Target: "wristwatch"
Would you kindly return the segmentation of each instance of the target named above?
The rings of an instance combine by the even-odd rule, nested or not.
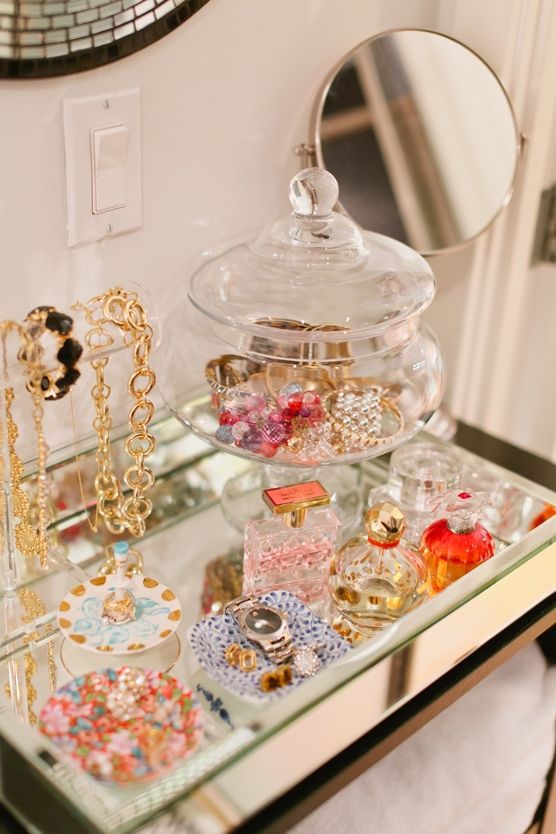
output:
[[[283,612],[278,609],[260,602],[255,595],[245,595],[230,601],[225,607],[225,612],[232,614],[235,618],[243,635],[249,640],[259,646],[274,663],[281,664],[290,660],[294,653],[294,649],[286,618]]]

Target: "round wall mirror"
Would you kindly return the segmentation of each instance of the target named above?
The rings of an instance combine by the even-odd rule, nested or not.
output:
[[[100,66],[131,54],[145,47],[172,31],[206,4],[209,0],[0,0],[0,78],[37,78],[67,74]]]
[[[459,247],[475,238],[491,224],[511,196],[520,152],[521,139],[508,96],[495,73],[475,52],[445,35],[423,30],[396,30],[369,39],[350,52],[328,78],[318,98],[311,129],[317,163],[332,172],[339,182],[343,209],[363,227],[397,238],[424,254],[433,254]]]

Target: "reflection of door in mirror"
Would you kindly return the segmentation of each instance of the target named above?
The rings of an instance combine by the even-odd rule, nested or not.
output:
[[[324,96],[318,149],[322,155],[321,163],[335,174],[341,184],[342,206],[363,226],[401,239],[422,252],[450,248],[474,237],[495,218],[511,192],[517,159],[518,137],[511,106],[496,76],[475,53],[447,37],[431,32],[408,30],[379,35],[354,50],[332,80]]]

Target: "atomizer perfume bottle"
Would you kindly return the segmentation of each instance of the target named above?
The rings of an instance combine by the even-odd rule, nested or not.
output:
[[[428,566],[433,591],[440,591],[491,557],[495,551],[495,542],[491,534],[478,521],[478,517],[490,503],[490,496],[486,493],[477,493],[449,491],[442,498],[437,506],[445,511],[445,515],[428,526],[424,531],[421,539],[420,550]]]
[[[402,512],[405,520],[404,539],[418,547],[423,531],[434,518],[433,508],[438,496],[451,489],[457,489],[462,487],[463,463],[457,451],[449,446],[438,443],[411,443],[403,446],[393,452],[390,459],[388,483],[370,491],[368,501],[369,506],[382,502],[394,503]]]
[[[373,634],[418,605],[427,597],[429,592],[427,568],[417,548],[402,538],[405,522],[402,512],[393,504],[386,502],[374,505],[365,515],[365,532],[351,539],[342,546],[330,564],[329,589],[334,604],[344,617],[362,634]]]
[[[276,589],[288,590],[306,603],[311,603],[326,597],[327,579],[329,563],[339,544],[340,523],[334,512],[327,507],[330,502],[330,495],[318,481],[303,483],[268,489],[262,492],[263,499],[275,516],[270,519],[254,520],[247,523],[245,528],[244,581],[244,592],[258,594]]]

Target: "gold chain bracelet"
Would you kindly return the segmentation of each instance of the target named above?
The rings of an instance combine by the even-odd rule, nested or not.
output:
[[[105,369],[108,363],[108,357],[91,358],[90,363],[95,373],[95,383],[91,391],[95,407],[93,426],[98,436],[98,444],[96,456],[97,474],[95,481],[98,514],[102,517],[108,530],[117,535],[127,530],[136,538],[145,534],[147,519],[152,509],[152,501],[145,495],[154,482],[154,475],[144,461],[154,452],[156,441],[147,428],[154,414],[154,404],[147,397],[155,385],[156,376],[149,364],[154,332],[148,320],[146,311],[136,292],[117,287],[91,299],[87,304],[78,303],[73,307],[82,311],[91,328],[85,337],[85,341],[92,355],[105,350],[113,344],[114,339],[106,325],[113,324],[124,337],[124,344],[132,347],[134,369],[128,382],[128,391],[134,401],[127,418],[131,432],[125,443],[125,450],[133,461],[126,471],[123,480],[132,492],[130,496],[124,499],[121,485],[113,471],[110,432],[112,424],[109,407],[110,387],[105,380]]]

